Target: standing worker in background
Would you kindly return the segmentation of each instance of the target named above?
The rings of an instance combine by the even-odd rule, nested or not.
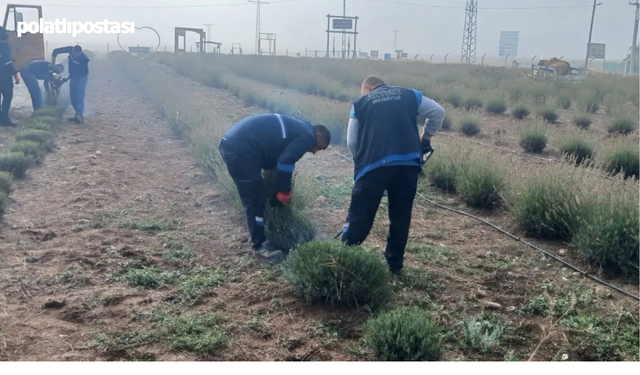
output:
[[[20,84],[20,79],[14,65],[11,51],[11,47],[7,41],[9,39],[5,29],[0,26],[0,95],[1,101],[0,122],[0,126],[9,126],[14,127],[17,125],[10,120],[9,112],[13,96],[14,83],[12,79],[13,77],[15,80],[15,84]]]
[[[430,139],[441,127],[445,113],[444,109],[434,101],[422,95],[422,92],[407,88],[387,86],[380,77],[370,76],[365,79],[361,87],[362,96],[354,101],[347,130],[347,144],[354,158],[355,168],[354,172],[355,178],[351,202],[342,239],[349,245],[360,245],[367,237],[373,224],[383,193],[387,190],[390,225],[385,254],[391,273],[398,274],[402,270],[404,254],[410,227],[413,203],[417,189],[418,177],[422,167],[423,156],[432,151]],[[418,132],[417,116],[426,116],[427,120],[421,137]]]
[[[262,114],[247,117],[237,123],[222,137],[220,151],[235,184],[246,212],[246,218],[255,255],[267,258],[282,255],[282,250],[270,249],[264,231],[264,212],[267,195],[261,173],[262,169],[270,169],[277,168],[278,173],[277,178],[278,189],[277,200],[282,204],[286,204],[292,198],[292,178],[295,164],[307,152],[315,153],[328,147],[331,139],[330,131],[323,125],[313,125],[308,122],[294,117],[277,114]]]
[[[52,55],[52,63],[55,64],[57,55],[65,53],[69,54],[70,99],[72,106],[75,111],[75,116],[68,120],[79,124],[84,122],[84,111],[85,95],[89,71],[88,67],[89,59],[83,51],[80,45],[64,47],[54,49]]]
[[[20,72],[20,74],[30,94],[34,111],[42,107],[43,102],[42,97],[42,92],[40,88],[39,80],[43,80],[45,90],[47,94],[51,94],[51,82],[53,79],[53,74],[61,74],[64,70],[64,66],[61,64],[54,65],[46,60],[35,60],[28,63]]]

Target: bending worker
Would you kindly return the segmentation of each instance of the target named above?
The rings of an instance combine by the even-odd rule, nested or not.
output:
[[[54,49],[52,55],[52,62],[55,63],[57,55],[65,53],[69,54],[69,64],[70,92],[70,99],[72,106],[75,111],[75,116],[69,119],[70,122],[84,123],[84,109],[86,88],[88,80],[89,69],[88,68],[89,59],[83,51],[81,46],[77,45],[64,47]]]
[[[6,126],[15,127],[16,125],[10,118],[9,113],[13,97],[14,86],[13,77],[15,80],[15,84],[19,84],[20,78],[14,65],[11,51],[11,47],[7,40],[8,40],[8,35],[3,27],[0,26],[0,97],[1,101],[0,122],[0,126]]]
[[[307,121],[286,115],[274,114],[262,114],[247,117],[237,123],[222,137],[220,151],[236,186],[244,208],[254,250],[254,254],[268,258],[281,255],[281,249],[270,249],[264,231],[264,212],[267,195],[261,173],[262,169],[270,169],[277,168],[278,174],[277,179],[278,189],[277,200],[282,204],[286,204],[292,198],[292,177],[295,163],[307,152],[315,153],[328,147],[331,139],[330,131],[323,125],[313,125]]]
[[[405,247],[407,242],[411,220],[413,202],[416,194],[418,177],[422,167],[423,155],[432,151],[430,139],[441,127],[445,112],[441,106],[418,91],[411,89],[386,85],[380,77],[370,76],[365,79],[361,87],[361,97],[355,100],[351,111],[347,133],[347,144],[353,156],[355,165],[355,182],[346,224],[343,230],[342,240],[349,245],[361,244],[368,236],[384,192],[388,191],[388,210],[390,225],[385,254],[391,273],[398,274],[402,270]],[[418,133],[417,116],[426,116],[427,119],[422,136]]]
[[[39,83],[39,80],[43,80],[46,93],[50,95],[52,77],[54,73],[61,74],[64,70],[64,66],[61,64],[54,65],[45,60],[35,60],[30,62],[21,69],[20,73],[23,80],[28,89],[31,98],[34,111],[42,107],[43,103],[42,94]]]

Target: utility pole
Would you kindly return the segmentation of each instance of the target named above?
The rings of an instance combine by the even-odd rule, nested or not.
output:
[[[398,50],[397,45],[397,35],[399,31],[400,30],[393,30],[394,34],[394,49],[393,47],[394,53]]]
[[[255,48],[255,52],[258,56],[260,53],[260,45],[259,47],[260,41],[260,8],[261,4],[270,4],[267,2],[265,2],[261,0],[248,0],[249,3],[253,3],[257,5],[256,22],[256,31]]]
[[[211,27],[213,26],[217,26],[217,24],[213,24],[207,23],[206,24],[202,24],[207,27],[206,41],[209,42],[211,41],[210,37],[211,33]],[[208,52],[208,44],[205,44],[204,52]]]
[[[476,46],[477,22],[478,0],[467,0],[465,11],[465,19],[462,44],[461,63],[470,64],[474,64],[476,59]]]
[[[590,52],[589,48],[592,40],[592,33],[594,24],[595,14],[597,6],[601,5],[603,3],[597,3],[597,0],[593,0],[593,5],[591,21],[589,35],[587,49],[587,51],[585,59],[585,69],[589,68],[588,67],[589,52]]]
[[[346,58],[347,50],[346,31],[347,30],[343,29],[342,38],[342,58],[344,59]],[[346,0],[343,0],[343,20],[345,19],[344,17],[346,17]]]
[[[638,32],[640,17],[640,0],[630,0],[629,3],[630,5],[634,5],[636,9],[635,10],[634,25],[633,38],[631,52],[631,61],[629,69],[630,74],[640,71],[638,58],[639,52],[638,47]]]

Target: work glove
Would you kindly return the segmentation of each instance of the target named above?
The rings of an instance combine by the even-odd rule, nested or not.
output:
[[[434,150],[431,145],[430,140],[431,139],[422,139],[421,144],[422,155],[428,154],[429,152],[433,152]]]
[[[279,192],[277,195],[277,199],[280,203],[284,205],[288,203],[288,202],[292,197],[292,193],[291,191],[289,192]]]
[[[15,83],[16,85],[20,84],[20,76],[19,74],[15,74],[14,77]]]

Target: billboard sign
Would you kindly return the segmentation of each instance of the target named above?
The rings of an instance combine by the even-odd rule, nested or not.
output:
[[[353,29],[353,20],[351,19],[347,19],[335,18],[331,21],[333,21],[333,29],[342,30],[349,30]]]
[[[518,53],[519,31],[501,31],[500,37],[499,54],[500,57],[510,56],[512,57],[516,57]]]
[[[151,48],[149,47],[142,47],[139,46],[135,47],[130,47],[128,48],[128,52],[132,54],[148,54],[151,52]]]
[[[408,61],[408,53],[401,53],[401,59],[407,59]]]
[[[385,53],[384,56],[384,60],[386,61],[391,60],[391,54],[389,53]]]
[[[378,59],[379,57],[379,51],[377,50],[371,50],[371,51],[370,55],[372,59]]]
[[[588,46],[588,54],[589,58],[604,59],[605,59],[606,45],[603,43],[590,43]]]

